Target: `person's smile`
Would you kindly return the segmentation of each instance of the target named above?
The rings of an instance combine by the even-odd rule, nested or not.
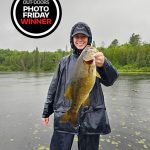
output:
[[[78,49],[82,49],[87,45],[88,41],[88,37],[86,35],[82,34],[76,34],[73,38],[74,44]]]

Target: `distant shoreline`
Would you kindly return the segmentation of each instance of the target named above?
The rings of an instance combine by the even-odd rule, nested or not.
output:
[[[150,72],[142,72],[138,71],[140,72],[136,71],[137,72],[131,71],[128,72],[124,71],[125,72],[119,71],[119,74],[124,75],[137,75],[141,74],[145,75],[150,74]]]
[[[148,72],[144,71],[143,72],[141,71],[122,71],[118,70],[119,74],[122,75],[137,75],[141,74],[146,75],[148,74],[149,76],[150,72],[146,71]],[[55,72],[45,71],[12,71],[8,70],[10,71],[0,71],[0,73],[48,73],[52,74]]]

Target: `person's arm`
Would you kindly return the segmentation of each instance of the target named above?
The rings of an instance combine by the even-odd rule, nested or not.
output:
[[[115,82],[119,75],[116,69],[112,66],[111,62],[107,60],[104,56],[102,52],[98,52],[96,55],[96,61],[97,71],[100,75],[101,77],[100,79],[101,83],[105,85],[106,86],[110,86]]]
[[[105,85],[105,86],[109,86],[113,85],[114,81],[115,82],[119,75],[117,71],[112,65],[110,61],[109,61],[105,58],[103,67],[97,67],[97,72],[100,74],[101,78],[100,79],[101,83]]]
[[[59,78],[60,70],[60,63],[57,67],[56,72],[54,74],[50,85],[49,88],[47,96],[47,99],[45,103],[42,115],[43,120],[42,118],[44,124],[47,125],[49,120],[49,118],[48,120],[49,116],[53,113],[53,104],[55,96],[56,91]]]

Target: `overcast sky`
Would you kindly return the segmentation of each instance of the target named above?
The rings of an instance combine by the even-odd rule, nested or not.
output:
[[[150,44],[150,0],[90,0],[62,0],[60,1],[62,8],[62,18],[59,26],[53,33],[46,37],[39,39],[34,39],[26,37],[16,30],[11,21],[10,14],[10,10],[13,0],[1,0],[0,3],[0,48],[5,49],[7,48],[21,50],[26,50],[30,51],[34,50],[37,45],[40,51],[53,51],[60,48],[65,49],[66,44],[70,47],[69,39],[70,31],[72,27],[75,23],[80,21],[85,22],[90,26],[93,34],[93,39],[96,43],[97,46],[101,46],[102,42],[106,46],[110,44],[113,39],[118,39],[120,44],[127,43],[132,33],[140,34],[142,41],[149,42]]]

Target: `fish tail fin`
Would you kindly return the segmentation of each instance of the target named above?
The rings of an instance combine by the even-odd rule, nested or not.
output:
[[[70,117],[69,112],[65,112],[60,118],[60,123],[65,123],[69,121],[70,119]]]
[[[70,118],[70,120],[69,120],[71,125],[74,126],[77,124],[78,117],[78,113],[74,113]]]
[[[74,126],[78,123],[77,122],[78,113],[73,113],[70,111],[66,112],[62,117],[61,115],[60,122],[60,123],[64,123],[68,122],[73,126]]]

